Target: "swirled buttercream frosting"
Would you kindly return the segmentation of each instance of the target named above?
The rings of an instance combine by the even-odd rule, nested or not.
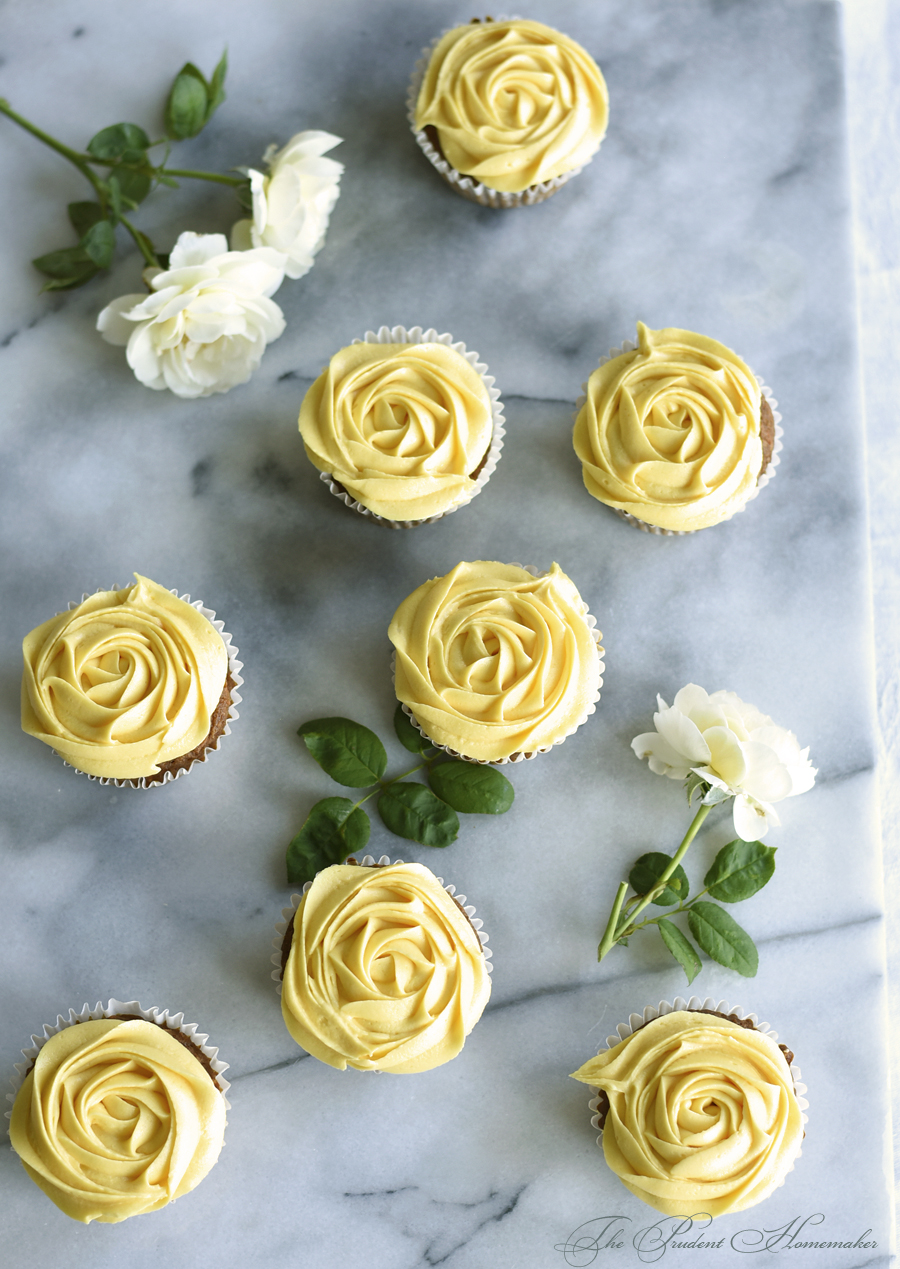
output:
[[[161,1026],[142,1020],[99,1019],[68,1027],[51,1038],[41,1049],[15,1100],[10,1123],[11,1142],[30,1177],[65,1214],[81,1222],[115,1223],[136,1215],[157,1210],[194,1188],[212,1168],[222,1147],[226,1113],[224,1098],[199,1060]]]
[[[492,431],[492,402],[484,381],[462,354],[441,342],[403,344],[355,344],[339,350],[306,394],[300,411],[299,428],[308,457],[322,471],[329,473],[356,499],[375,514],[394,520],[418,520],[442,513],[469,500],[476,490],[475,474],[490,447]]]
[[[309,1053],[335,1068],[411,1073],[429,1070],[456,1057],[482,1013],[490,993],[490,981],[480,940],[464,912],[430,871],[418,863],[371,867],[338,864],[319,872],[295,913],[290,951],[283,973],[282,1013],[291,1036]]]
[[[70,764],[86,774],[115,779],[138,779],[156,774],[161,764],[191,752],[206,738],[228,674],[228,655],[220,634],[196,608],[137,573],[135,586],[119,590],[101,591],[37,627],[23,641],[22,728],[48,745]]]
[[[599,148],[608,124],[608,95],[605,80],[591,56],[572,39],[536,21],[514,19],[471,24],[448,31],[433,49],[420,89],[415,110],[415,128],[435,127],[444,156],[456,170],[498,191],[517,192],[582,167]]]
[[[701,1212],[714,1216],[747,1208],[765,1199],[783,1180],[801,1149],[803,1122],[787,1059],[771,1037],[713,1014],[677,1011],[659,1017],[581,1067],[572,1077],[600,1089],[610,1101],[601,1139],[606,1161],[629,1191],[657,1210],[672,1216],[688,1216]]]
[[[592,711],[599,693],[601,662],[584,603],[573,582],[554,564],[549,572],[537,578],[522,567],[489,561],[462,562],[448,574],[424,583],[399,605],[388,632],[396,651],[395,691],[428,738],[472,760],[495,761],[548,747],[570,735]]]
[[[726,346],[704,336],[676,328],[653,330],[638,322],[638,348],[614,357],[592,373],[586,387],[586,399],[575,420],[574,447],[583,467],[584,485],[594,497],[614,508],[663,529],[684,532],[710,526],[734,515],[753,492],[765,463],[760,433],[761,389],[747,365]]]

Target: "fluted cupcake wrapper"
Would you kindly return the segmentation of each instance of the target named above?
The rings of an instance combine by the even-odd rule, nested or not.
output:
[[[282,921],[277,923],[275,929],[276,935],[272,945],[274,950],[270,958],[275,967],[271,973],[271,978],[275,981],[277,993],[280,997],[282,990],[282,952],[285,935],[301,901],[313,883],[309,881],[304,884],[301,892],[292,894],[291,899],[291,906],[282,910]],[[476,915],[476,908],[467,902],[467,895],[457,893],[455,885],[451,883],[445,884],[442,877],[437,877],[438,881],[463,911],[473,927],[481,944],[488,973],[493,973],[492,951],[487,945],[489,936],[483,929],[483,922]],[[391,860],[389,856],[383,854],[378,860],[368,854],[358,861],[361,867],[371,867],[398,865],[407,862],[401,859]]]
[[[778,403],[771,390],[756,373],[751,371],[772,411],[775,427],[775,438],[772,455],[764,472],[759,476],[755,485],[748,494],[743,503],[736,507],[718,523],[724,523],[743,510],[776,475],[776,469],[780,464],[783,430],[781,426],[782,416],[778,408]],[[688,536],[703,529],[672,530],[653,525],[622,509],[609,507],[620,518],[645,532],[661,536]],[[624,353],[637,350],[638,345],[630,340],[624,340],[621,347],[610,349],[609,353],[599,359],[598,368]],[[576,402],[574,418],[576,420],[587,399],[588,382],[582,383],[582,392]]]
[[[10,1119],[12,1105],[29,1071],[33,1066],[42,1048],[53,1036],[70,1027],[84,1022],[122,1015],[136,1015],[169,1031],[179,1031],[207,1059],[215,1075],[215,1082],[223,1096],[226,1109],[231,1109],[226,1095],[231,1085],[223,1074],[230,1066],[218,1058],[218,1047],[208,1044],[208,1035],[199,1033],[198,1024],[184,1022],[184,1012],[173,1013],[167,1009],[162,1010],[154,1006],[145,1009],[138,1001],[120,1001],[112,997],[105,1006],[99,1001],[92,1009],[86,1002],[80,1011],[70,1008],[67,1016],[58,1015],[54,1024],[44,1024],[40,1034],[31,1034],[31,1047],[21,1050],[24,1061],[15,1065],[15,1075],[10,1079],[14,1090],[6,1095],[11,1109],[5,1112],[6,1120]]]
[[[546,200],[571,179],[582,171],[583,167],[576,168],[549,180],[516,192],[499,191],[458,172],[435,147],[425,132],[417,128],[415,121],[416,106],[422,82],[433,51],[445,35],[459,23],[442,31],[424,50],[414,69],[407,94],[407,116],[415,139],[425,156],[443,179],[461,196],[480,205],[497,209],[509,209],[537,204]],[[520,15],[500,15],[492,20],[499,22],[518,19]]]
[[[589,612],[587,604],[582,600],[584,616],[592,637],[598,648],[599,674],[596,693],[582,717],[559,738],[550,745],[540,746],[527,752],[520,752],[498,759],[476,759],[433,740],[419,723],[410,706],[401,702],[401,708],[412,724],[428,742],[433,747],[447,753],[450,757],[480,765],[505,765],[530,760],[543,753],[547,753],[577,731],[595,711],[601,695],[605,665],[603,658],[604,649],[599,645],[602,634],[597,628],[596,618]],[[536,577],[546,576],[546,571],[542,571],[533,566],[514,563],[511,567],[520,567]],[[391,659],[392,684],[396,684],[396,650],[392,650]]]
[[[231,693],[229,709],[224,729],[212,744],[206,747],[202,758],[196,758],[187,766],[174,771],[164,771],[162,776],[122,779],[90,775],[62,758],[65,765],[86,778],[101,785],[119,788],[151,789],[163,786],[188,775],[198,763],[205,762],[210,754],[219,750],[223,738],[231,734],[231,723],[240,717],[236,707],[243,700],[239,690],[244,681],[240,673],[244,665],[238,658],[238,649],[234,646],[231,634],[225,631],[223,621],[218,620],[214,611],[203,605],[202,601],[192,601],[189,594],[178,596],[176,588],[171,588],[169,592],[199,611],[218,632],[224,643],[228,659],[228,671],[234,683]],[[90,598],[92,593],[99,593],[105,590],[118,590],[124,588],[114,586],[106,588],[101,587],[95,592],[83,594],[81,600],[69,602],[68,610],[73,610]]]
[[[778,1035],[768,1023],[759,1021],[757,1015],[732,1006],[723,1000],[717,1001],[711,997],[703,999],[693,995],[689,1000],[677,996],[672,1003],[662,1000],[657,1006],[646,1006],[641,1013],[631,1013],[627,1022],[620,1023],[616,1029],[616,1033],[607,1037],[605,1044],[598,1049],[598,1055],[613,1048],[647,1023],[672,1012],[687,1011],[712,1011],[749,1020],[758,1032],[767,1035],[773,1042],[778,1043]],[[800,1068],[791,1062],[790,1071],[803,1124],[809,1122],[805,1111],[809,1108],[806,1098],[807,1086],[802,1082]],[[598,1129],[597,1145],[602,1148],[603,1132],[599,1118],[600,1095],[598,1090],[589,1102],[592,1126]],[[782,1177],[778,1186],[783,1184],[786,1178]],[[801,1157],[799,1149],[794,1159]],[[787,1171],[793,1171],[793,1161]]]
[[[333,473],[321,471],[319,475],[332,494],[357,513],[393,529],[409,529],[425,524],[431,524],[469,504],[488,482],[496,467],[501,454],[505,432],[504,408],[493,376],[488,373],[488,366],[481,361],[478,353],[468,350],[462,341],[455,341],[450,333],[439,334],[433,327],[426,330],[419,326],[407,329],[403,326],[389,327],[383,324],[377,331],[367,330],[363,338],[354,338],[352,343],[393,344],[441,343],[461,355],[482,379],[491,401],[492,433],[489,447],[475,481],[475,488],[469,496],[454,506],[426,518],[411,520],[394,520],[377,514],[354,498],[336,479]]]

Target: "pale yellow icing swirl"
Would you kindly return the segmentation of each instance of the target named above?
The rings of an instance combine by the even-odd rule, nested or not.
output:
[[[291,950],[283,974],[282,1013],[291,1036],[307,1051],[332,1067],[410,1073],[429,1070],[455,1057],[481,1015],[490,995],[490,981],[480,941],[465,914],[428,869],[416,863],[379,867],[335,865],[320,872],[295,913]]]
[[[602,1135],[606,1162],[631,1192],[658,1211],[675,1216],[689,1216],[702,1212],[712,1216],[742,1210],[762,1201],[779,1185],[799,1153],[803,1135],[802,1117],[787,1061],[772,1038],[717,1016],[680,1011],[659,1017],[581,1067],[572,1077],[606,1092],[610,1104]]]
[[[428,738],[471,759],[493,761],[546,747],[563,739],[584,721],[596,701],[600,680],[599,651],[587,620],[585,606],[573,582],[554,564],[549,573],[536,578],[522,567],[489,561],[461,563],[445,576],[424,583],[398,607],[388,632],[396,651],[395,690],[400,701],[409,706]]]
[[[435,126],[445,158],[457,170],[498,191],[517,192],[581,167],[598,149],[607,129],[608,92],[600,69],[584,49],[568,37],[536,21],[515,19],[464,25],[446,33],[433,51],[420,89],[415,112],[416,129]]]
[[[359,343],[340,350],[305,395],[298,422],[308,457],[320,470],[331,473],[354,498],[376,514],[397,520],[423,519],[460,505],[472,496],[477,486],[472,476],[489,449],[492,431],[491,399],[483,380],[461,353],[441,343],[387,344]]]
[[[65,1214],[81,1222],[113,1223],[158,1209],[194,1188],[213,1167],[224,1141],[225,1100],[201,1063],[163,1028],[151,1022],[103,1019],[70,1026],[45,1043],[16,1097],[9,1127],[12,1144],[29,1175]]]
[[[763,460],[760,426],[761,391],[755,377],[743,361],[723,344],[693,332],[672,328],[655,331],[638,322],[638,348],[613,358],[590,375],[585,402],[576,419],[573,445],[583,465],[584,485],[594,497],[647,523],[669,530],[690,531],[720,522],[742,507],[756,486]]]
[[[118,779],[136,779],[157,773],[160,764],[189,752],[205,740],[229,670],[227,652],[221,636],[198,610],[155,583],[136,574],[136,584],[130,588],[95,593],[72,610],[60,614],[34,629],[23,642],[22,728],[50,746],[69,763],[89,775]]]

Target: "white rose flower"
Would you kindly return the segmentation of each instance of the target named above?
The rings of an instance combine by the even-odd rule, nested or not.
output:
[[[808,760],[808,748],[801,750],[795,736],[731,692],[717,691],[710,695],[702,688],[691,683],[678,692],[671,708],[658,696],[659,711],[653,715],[656,731],[636,736],[631,745],[638,758],[648,758],[651,771],[682,781],[692,772],[734,798],[734,827],[740,838],[749,842],[763,836],[769,827],[780,822],[772,804],[812,788],[817,773]]]
[[[98,315],[97,328],[109,343],[127,346],[127,362],[143,385],[159,390],[166,388],[187,399],[225,391],[248,380],[259,364],[267,343],[280,337],[286,325],[280,308],[269,298],[283,281],[286,257],[268,246],[246,252],[229,251],[225,235],[182,233],[170,255],[168,270],[146,269],[143,276],[151,290],[151,295],[130,294],[113,301]]]
[[[287,255],[286,276],[297,280],[312,268],[314,257],[323,245],[330,215],[339,195],[339,184],[344,168],[341,163],[323,156],[343,139],[326,132],[312,130],[298,133],[279,151],[271,144],[263,157],[269,168],[268,175],[249,168],[254,218],[239,221],[232,227],[231,244],[235,251],[270,246]]]

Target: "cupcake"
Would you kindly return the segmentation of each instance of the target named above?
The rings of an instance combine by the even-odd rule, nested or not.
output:
[[[495,21],[487,17],[445,32],[417,65],[408,97],[409,118],[418,144],[442,177],[463,197],[489,207],[508,208],[542,202],[578,173],[597,151],[608,127],[608,92],[602,73],[590,55],[574,41],[542,23],[518,18]]]
[[[221,737],[230,733],[229,720],[236,719],[242,668],[229,636],[212,611],[137,574],[135,586],[87,595],[80,604],[38,626],[23,641],[22,729],[50,746],[68,764],[102,783],[147,788],[176,779],[219,747]]]
[[[306,394],[300,411],[299,428],[308,457],[330,489],[354,510],[397,529],[432,522],[468,503],[487,484],[499,458],[504,433],[502,403],[484,364],[464,344],[434,330],[383,327],[337,352]]]
[[[99,1005],[45,1027],[43,1037],[33,1036],[34,1048],[22,1052],[26,1062],[17,1068],[21,1082],[14,1097],[9,1129],[12,1146],[30,1177],[65,1214],[80,1222],[114,1223],[159,1209],[195,1188],[214,1166],[222,1146],[228,1103],[224,1095],[229,1086],[221,1074],[227,1067],[194,1024],[184,1025],[182,1016],[111,1000],[106,1009]]]
[[[609,1046],[575,1072],[573,1077],[600,1090],[592,1106],[607,1164],[632,1194],[665,1215],[687,1217],[702,1213],[712,1217],[755,1206],[781,1185],[800,1153],[806,1104],[793,1055],[767,1026],[723,1003],[695,998],[645,1009],[643,1015],[634,1015],[607,1042]]]
[[[574,447],[583,467],[584,485],[593,496],[641,529],[658,534],[684,534],[722,522],[743,509],[773,475],[781,445],[777,402],[742,360],[723,344],[699,334],[674,328],[655,331],[638,322],[638,344],[615,350],[590,377],[574,427]]]
[[[295,1041],[310,1054],[336,1069],[413,1073],[430,1070],[456,1057],[482,1013],[490,994],[489,955],[472,907],[422,864],[366,858],[360,866],[352,857],[346,864],[327,867],[306,888],[288,922],[275,975],[282,979],[281,999],[284,1022]]]
[[[469,761],[502,763],[532,757],[565,740],[593,713],[602,681],[600,634],[573,582],[555,565],[544,575],[516,564],[478,561],[458,564],[450,573],[424,583],[401,603],[390,624],[389,637],[395,648],[395,687],[398,698],[414,723],[433,744]]]

